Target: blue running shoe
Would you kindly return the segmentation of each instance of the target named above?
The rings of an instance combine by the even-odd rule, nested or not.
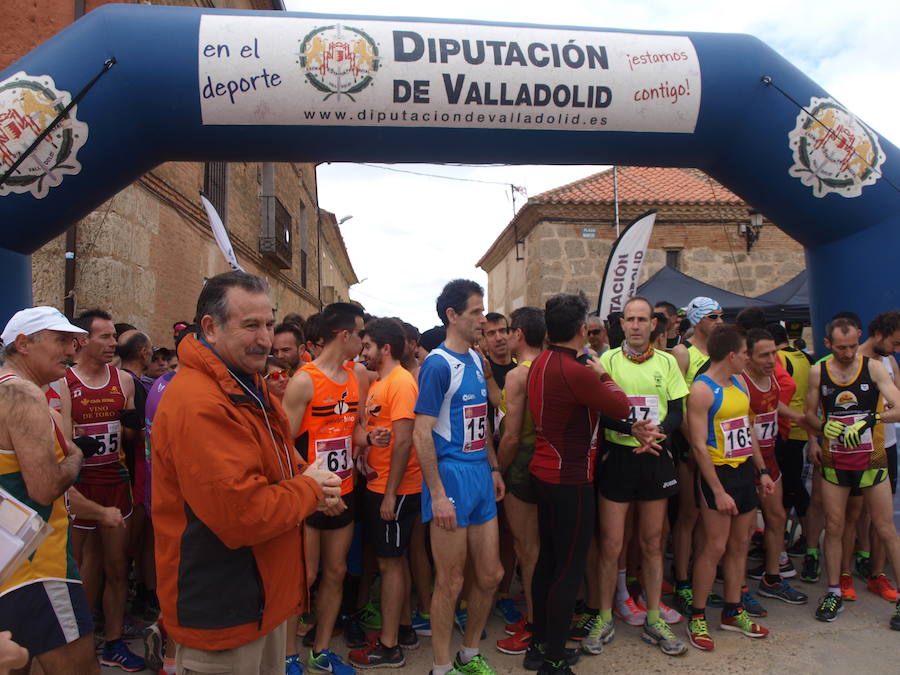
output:
[[[100,662],[101,666],[113,667],[117,667],[127,672],[138,672],[145,669],[145,664],[144,659],[130,651],[124,641],[120,640],[107,641],[104,647]]]
[[[285,657],[285,675],[303,675],[303,664],[299,656],[297,654]]]
[[[767,616],[767,610],[761,605],[747,588],[743,588],[741,595],[741,603],[747,614],[751,617],[758,618]]]
[[[430,620],[430,615],[423,614],[418,609],[413,613],[412,620],[412,626],[418,636],[432,636],[432,630]]]
[[[318,656],[314,656],[313,650],[310,651],[307,663],[307,669],[309,673],[332,673],[335,675],[355,675],[356,672],[354,668],[344,663],[340,657],[330,650],[326,649],[321,652]]]
[[[454,622],[461,635],[465,635],[467,620],[467,609],[459,608],[455,611]],[[486,633],[483,629],[481,636],[482,640],[488,638]]]
[[[502,618],[505,624],[514,624],[520,622],[523,616],[522,613],[515,605],[511,597],[506,596],[504,597],[499,597],[496,602],[494,608],[494,613],[501,618]]]

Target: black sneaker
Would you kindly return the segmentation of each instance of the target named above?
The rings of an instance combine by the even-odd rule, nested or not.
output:
[[[598,614],[584,610],[580,615],[570,630],[568,640],[580,641],[587,637],[593,625],[598,619]]]
[[[554,661],[545,660],[538,669],[538,675],[574,675],[574,672],[564,660],[553,662]]]
[[[764,563],[752,568],[748,567],[747,572],[747,577],[757,580],[762,579],[766,573],[766,566]]]
[[[761,545],[757,545],[751,547],[748,553],[748,559],[752,560],[761,561],[765,561],[765,549]]]
[[[806,539],[804,535],[800,535],[794,543],[786,547],[786,553],[791,557],[802,558],[806,555],[807,545]]]
[[[827,593],[822,599],[815,613],[815,618],[820,621],[831,622],[835,620],[839,612],[843,611],[843,602],[842,597],[832,593]]]
[[[857,554],[855,557],[855,572],[858,577],[866,581],[872,576],[872,562],[870,556],[862,557]]]
[[[413,650],[418,648],[420,643],[416,632],[411,625],[400,625],[398,632],[398,644],[404,649],[409,649]]]
[[[820,562],[818,557],[810,554],[806,554],[800,576],[801,581],[808,583],[817,583],[820,578]]]
[[[345,615],[340,616],[342,630],[346,645],[350,649],[355,649],[362,648],[368,645],[367,637],[360,623],[354,615]]]
[[[312,648],[315,642],[316,628],[316,624],[313,624],[311,627],[303,637],[302,644],[306,647]]]
[[[523,662],[523,669],[531,671],[539,671],[545,660],[545,645],[542,643],[532,643],[526,652]],[[564,648],[564,660],[567,666],[575,665],[578,661],[581,653],[576,649],[572,648]]]
[[[893,630],[900,631],[900,601],[895,606],[895,612],[891,617],[889,626]]]

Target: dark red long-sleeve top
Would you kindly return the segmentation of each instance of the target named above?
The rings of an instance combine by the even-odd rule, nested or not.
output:
[[[575,350],[551,344],[534,362],[530,369],[528,383],[528,402],[536,429],[536,445],[530,465],[530,473],[541,481],[556,484],[584,484],[593,482],[597,450],[597,427],[600,414],[616,419],[625,419],[629,413],[628,398],[608,374],[600,378],[591,368],[577,362]]]

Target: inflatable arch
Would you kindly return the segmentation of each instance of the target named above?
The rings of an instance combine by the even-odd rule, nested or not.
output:
[[[672,33],[396,18],[114,5],[91,12],[0,74],[0,318],[30,303],[30,253],[147,171],[164,161],[341,161],[663,165],[701,168],[735,192],[804,245],[813,289],[813,321],[818,330],[835,311],[852,308],[867,320],[880,311],[900,306],[900,284],[895,276],[900,208],[900,156],[897,149],[855,117],[825,91],[756,38],[736,34]],[[40,138],[41,133],[75,96],[69,117]],[[9,171],[32,144],[36,146],[13,172]]]

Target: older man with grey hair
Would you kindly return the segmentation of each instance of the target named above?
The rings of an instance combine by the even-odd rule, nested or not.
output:
[[[82,466],[83,454],[77,446],[66,442],[59,414],[50,409],[41,388],[64,376],[67,363],[76,353],[75,336],[86,332],[73,325],[57,310],[51,307],[35,307],[16,312],[2,332],[4,362],[0,373],[0,487],[21,503],[37,512],[52,530],[32,555],[0,585],[0,631],[11,631],[13,640],[27,649],[48,675],[59,673],[100,673],[94,652],[92,620],[78,571],[74,564],[67,509],[63,495],[75,480]]]

